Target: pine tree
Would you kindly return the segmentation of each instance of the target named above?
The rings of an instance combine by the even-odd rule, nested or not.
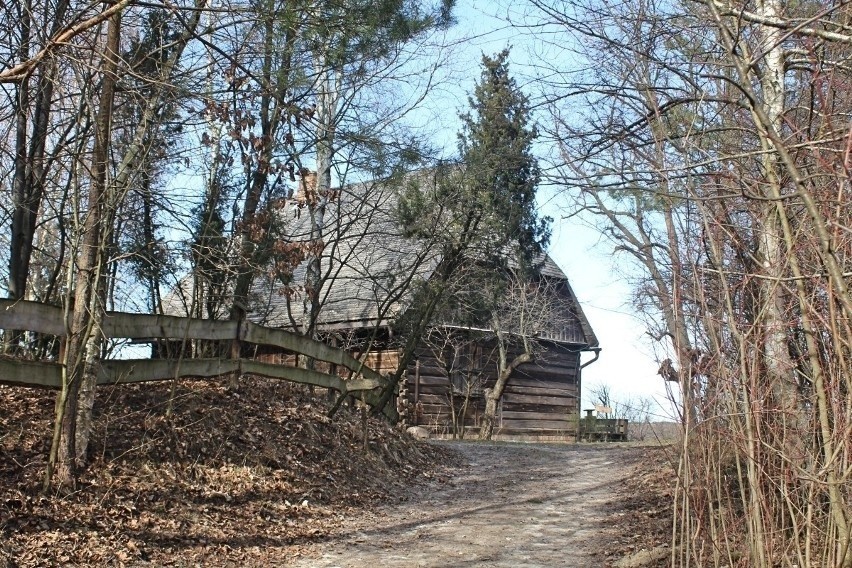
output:
[[[400,368],[404,368],[417,343],[430,325],[442,322],[478,327],[491,326],[512,277],[533,278],[536,261],[549,239],[549,218],[539,216],[534,197],[541,174],[531,149],[537,131],[530,123],[529,102],[509,74],[508,63],[509,51],[505,50],[493,57],[484,56],[482,75],[470,100],[471,112],[462,116],[463,129],[459,136],[461,165],[436,169],[433,184],[414,179],[401,193],[398,214],[407,236],[420,239],[428,246],[440,248],[441,260],[427,282],[415,291],[412,305],[419,307],[397,323],[407,338]],[[497,388],[491,395],[491,419],[503,388]],[[507,360],[500,368],[508,375],[520,362]],[[533,356],[525,351],[522,362],[529,362]]]
[[[537,259],[549,238],[549,219],[539,217],[535,201],[540,172],[537,161],[532,153],[532,145],[537,135],[535,127],[531,125],[528,99],[518,88],[508,69],[509,50],[505,49],[494,57],[483,56],[482,75],[470,100],[472,112],[462,116],[464,127],[460,137],[460,149],[465,170],[466,191],[475,207],[482,211],[483,249],[477,252],[483,270],[475,271],[463,289],[481,297],[478,303],[486,314],[483,323],[492,329],[498,350],[498,376],[494,386],[485,390],[485,405],[479,439],[491,439],[498,406],[510,377],[517,367],[535,361],[534,345],[520,328],[505,329],[500,316],[501,306],[513,300],[507,294],[515,272],[516,288],[526,290]],[[521,350],[518,355],[510,356],[509,344],[515,342],[518,331],[522,339],[515,347]],[[509,265],[507,254],[515,255],[514,271]],[[519,306],[512,305],[510,311],[519,310]]]
[[[450,270],[466,259],[491,268],[506,267],[508,256],[516,255],[516,268],[534,269],[534,261],[549,241],[549,218],[539,216],[534,198],[541,173],[532,152],[532,144],[538,134],[530,122],[529,102],[509,74],[508,63],[509,51],[505,50],[493,57],[484,56],[482,74],[470,99],[471,111],[461,116],[463,128],[459,135],[460,165],[436,168],[432,185],[414,179],[402,191],[398,213],[400,223],[407,235],[441,247],[444,263]]]
[[[463,124],[459,147],[465,170],[465,192],[474,206],[482,213],[480,228],[486,236],[482,253],[486,262],[505,257],[508,248],[517,251],[520,266],[528,268],[549,240],[549,219],[538,215],[535,200],[536,189],[540,179],[540,170],[531,148],[537,134],[535,127],[530,124],[529,102],[510,75],[508,66],[509,50],[505,49],[493,57],[483,56],[483,67],[481,77],[470,100],[471,112],[462,116]]]

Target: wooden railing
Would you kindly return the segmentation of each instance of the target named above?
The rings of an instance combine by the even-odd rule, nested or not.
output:
[[[195,377],[208,378],[233,373],[258,375],[337,390],[342,393],[373,390],[387,383],[385,378],[345,351],[307,337],[280,329],[268,328],[246,321],[223,321],[159,315],[107,312],[100,328],[105,338],[141,339],[178,341],[189,340],[237,341],[243,343],[275,347],[350,370],[354,378],[346,380],[337,375],[298,367],[266,363],[240,357],[160,359],[102,360],[97,384],[117,384],[169,380],[179,377]],[[0,329],[37,332],[62,338],[67,334],[62,308],[35,302],[0,300]],[[61,389],[62,383],[62,363],[38,362],[0,358],[0,383]]]
[[[628,441],[628,419],[617,419],[601,418],[595,417],[595,409],[586,409],[586,415],[580,421],[580,439],[586,441]]]

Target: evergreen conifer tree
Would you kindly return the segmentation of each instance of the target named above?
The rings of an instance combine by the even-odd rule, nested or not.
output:
[[[527,277],[534,273],[535,263],[549,239],[549,218],[539,216],[535,201],[535,193],[540,177],[539,167],[531,149],[537,131],[530,123],[530,104],[508,72],[509,49],[492,57],[484,56],[482,74],[470,99],[471,111],[461,116],[463,128],[459,136],[460,164],[454,167],[437,168],[427,182],[415,177],[401,192],[398,217],[407,237],[420,239],[426,246],[437,248],[440,261],[428,279],[415,289],[411,304],[418,307],[396,322],[406,340],[398,369],[404,369],[428,326],[445,321],[458,325],[489,326],[513,274]]]
[[[509,250],[517,252],[520,266],[528,269],[549,240],[549,218],[538,216],[535,200],[536,189],[540,179],[540,170],[531,148],[537,134],[535,127],[530,124],[529,102],[510,75],[508,66],[509,50],[505,49],[493,57],[483,56],[483,67],[481,77],[470,100],[471,112],[462,116],[463,124],[459,147],[465,170],[465,190],[471,202],[482,214],[479,228],[483,233],[481,254],[486,262],[504,258]]]

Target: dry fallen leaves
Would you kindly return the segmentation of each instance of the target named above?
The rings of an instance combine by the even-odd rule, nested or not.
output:
[[[631,472],[617,488],[613,499],[608,505],[611,511],[608,521],[611,525],[618,527],[617,535],[612,540],[605,554],[607,565],[635,556],[642,551],[661,551],[670,545],[671,538],[673,491],[676,480],[672,463],[672,449],[664,447],[646,447],[631,467]],[[650,555],[641,565],[647,568],[667,567],[669,555]]]
[[[404,499],[410,485],[420,482],[451,459],[444,450],[417,442],[380,421],[370,420],[368,453],[364,452],[359,413],[342,411],[331,421],[326,416],[327,408],[320,394],[310,395],[305,389],[284,383],[245,378],[238,393],[227,390],[222,382],[182,381],[177,385],[173,414],[165,416],[171,385],[104,387],[99,390],[89,467],[82,475],[80,491],[68,496],[39,494],[49,441],[53,393],[0,385],[0,480],[0,568],[15,566],[174,564],[185,565],[269,564],[299,554],[302,546],[325,536],[345,519],[373,503]]]

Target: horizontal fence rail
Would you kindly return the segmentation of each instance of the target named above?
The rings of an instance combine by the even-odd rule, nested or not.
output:
[[[169,380],[179,377],[210,378],[233,373],[258,375],[338,390],[342,393],[373,390],[385,384],[387,379],[344,350],[332,347],[320,341],[284,330],[264,327],[248,321],[223,321],[161,315],[106,312],[100,330],[106,338],[221,341],[232,340],[253,344],[271,346],[345,368],[361,378],[345,380],[338,376],[304,368],[267,363],[241,358],[102,360],[97,383],[103,385]],[[62,337],[67,334],[62,308],[34,302],[0,299],[0,329],[26,331]],[[0,383],[61,388],[63,365],[55,363],[0,359]]]

